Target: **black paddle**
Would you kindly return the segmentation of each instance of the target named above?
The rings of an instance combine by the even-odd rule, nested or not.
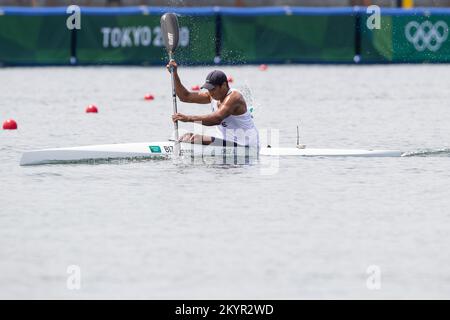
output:
[[[161,18],[160,22],[162,34],[165,46],[169,56],[169,60],[173,60],[174,52],[178,45],[179,39],[179,29],[177,17],[174,13],[165,13]],[[175,136],[174,153],[176,156],[180,156],[179,134],[178,129],[178,121],[174,122]],[[175,87],[173,71],[173,67],[170,68],[172,88],[173,104],[173,111],[175,115],[177,112],[177,104]]]

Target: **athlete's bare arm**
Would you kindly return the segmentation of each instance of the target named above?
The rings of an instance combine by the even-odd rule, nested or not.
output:
[[[171,60],[166,67],[170,72],[170,67],[173,68],[175,88],[176,94],[182,102],[193,103],[204,104],[208,104],[212,101],[209,93],[203,92],[192,92],[186,89],[182,84],[177,72],[177,64],[175,60]]]
[[[228,99],[224,101],[220,108],[214,112],[206,115],[201,115],[197,116],[193,115],[186,115],[179,113],[172,116],[173,121],[192,122],[201,122],[202,125],[209,126],[219,125],[225,118],[236,113],[236,109],[242,108],[242,100],[239,94],[232,94]]]
[[[229,97],[228,99],[230,99],[235,107],[233,112],[232,115],[241,115],[247,112],[247,106],[244,97],[238,92],[233,92]]]

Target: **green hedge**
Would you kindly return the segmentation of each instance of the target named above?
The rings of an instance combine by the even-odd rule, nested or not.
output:
[[[66,16],[12,16],[0,15],[0,62],[11,64],[68,64],[70,59],[71,41],[70,32],[66,27]]]
[[[362,25],[362,45],[361,49],[362,57],[364,62],[450,62],[450,34],[444,37],[450,25],[450,16],[446,15],[439,15],[425,16],[383,16],[381,19],[381,29],[377,29],[371,30]],[[365,22],[364,18],[361,22]]]
[[[282,63],[297,62],[338,63],[353,63],[355,55],[359,55],[362,63],[445,62],[450,62],[450,9],[381,9],[381,28],[372,30],[366,26],[368,15],[365,8],[338,8],[332,9],[288,7],[265,8],[177,8],[173,10],[180,14],[181,40],[176,55],[177,60],[184,64],[213,64],[216,56],[221,56],[221,62],[226,64],[247,63]],[[160,16],[167,8],[146,7],[104,8],[81,8],[81,29],[74,32],[67,29],[66,21],[69,16],[64,8],[26,8],[6,7],[0,9],[0,64],[12,65],[29,64],[71,64],[71,54],[75,55],[79,64],[164,64],[167,59],[160,33]]]
[[[113,63],[152,64],[160,64],[167,60],[161,36],[160,16],[85,16],[82,21],[82,27],[77,34],[77,56],[79,63]],[[202,63],[213,63],[215,52],[215,44],[214,40],[215,30],[215,17],[183,17],[179,19],[180,29],[180,43],[176,57],[181,62],[197,64]]]
[[[227,63],[262,62],[352,62],[354,55],[355,18],[351,16],[259,16],[245,17],[223,16],[222,20],[223,30],[223,61]]]

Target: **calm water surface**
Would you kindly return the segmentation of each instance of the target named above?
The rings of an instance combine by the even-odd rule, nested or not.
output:
[[[267,164],[262,161],[250,166],[224,166],[152,161],[88,165],[84,164],[23,167],[18,165],[22,151],[38,148],[166,140],[171,133],[170,115],[172,111],[169,75],[163,68],[114,67],[80,68],[0,68],[0,121],[13,118],[20,124],[17,131],[0,131],[0,298],[139,298],[192,298],[254,298],[258,299],[339,298],[450,298],[450,111],[450,65],[414,65],[406,66],[272,66],[264,73],[256,67],[223,67],[235,80],[233,85],[245,91],[255,108],[257,127],[279,129],[281,146],[295,146],[296,125],[300,124],[302,142],[311,147],[338,148],[386,148],[421,154],[402,158],[280,158],[272,174],[264,174]],[[187,87],[201,83],[211,67],[180,67],[179,73]],[[80,266],[81,290],[69,290],[67,267],[73,265]],[[209,106],[179,104],[179,111],[186,113],[207,113]],[[99,114],[86,114],[83,109],[92,102],[99,107]],[[150,102],[142,100],[145,93],[153,93],[157,98]],[[375,277],[380,280],[378,291],[369,285]],[[368,268],[382,273],[367,273]]]

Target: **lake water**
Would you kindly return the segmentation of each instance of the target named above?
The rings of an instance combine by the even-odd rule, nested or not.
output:
[[[450,65],[356,66],[270,66],[264,73],[255,66],[223,67],[224,71],[235,79],[232,85],[243,90],[253,105],[256,124],[261,129],[279,130],[281,146],[293,147],[296,143],[296,126],[300,125],[301,142],[310,147],[399,149],[413,156],[397,158],[280,158],[274,171],[267,175],[263,161],[247,166],[226,166],[178,163],[168,160],[98,164],[52,165],[21,167],[19,161],[23,151],[40,148],[166,140],[170,136],[172,107],[169,75],[163,67],[0,68],[0,122],[13,117],[20,127],[15,131],[0,130],[0,298],[63,299],[96,298],[181,299],[247,299],[450,298]],[[179,73],[187,88],[201,83],[212,67],[179,67]],[[179,111],[188,114],[209,112],[209,106],[179,104]],[[85,114],[84,109],[90,103],[98,105],[99,114]],[[155,101],[143,101],[146,93],[155,94]]]

